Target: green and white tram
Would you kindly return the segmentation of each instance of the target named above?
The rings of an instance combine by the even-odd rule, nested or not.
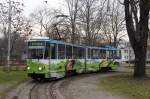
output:
[[[27,75],[34,79],[41,78],[60,78],[64,77],[69,74],[77,73],[92,72],[99,71],[103,69],[108,70],[115,70],[119,65],[120,50],[115,48],[109,47],[101,47],[81,46],[73,44],[67,43],[66,43],[62,41],[54,40],[45,37],[41,37],[39,38],[35,38],[28,40],[28,50],[27,69]]]

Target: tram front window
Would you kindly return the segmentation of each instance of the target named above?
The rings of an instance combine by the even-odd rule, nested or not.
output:
[[[44,49],[29,49],[28,52],[28,58],[31,59],[43,59],[43,53]]]

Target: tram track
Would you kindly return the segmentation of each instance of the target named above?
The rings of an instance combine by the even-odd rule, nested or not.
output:
[[[25,82],[22,84],[18,86],[18,87],[8,94],[8,97],[4,98],[1,99],[68,99],[65,96],[67,88],[70,84],[71,83],[75,81],[79,81],[81,79],[92,76],[102,74],[104,73],[93,73],[91,74],[83,74],[75,76],[64,78],[60,80],[52,81],[41,82],[37,82],[32,80]],[[112,71],[110,74],[113,74]],[[108,74],[110,73],[106,73]]]
[[[1,99],[65,99],[62,95],[60,91],[59,92],[59,88],[63,87],[60,85],[66,84],[68,85],[70,81],[70,79],[72,80],[70,76],[69,78],[65,78],[60,80],[53,81],[41,82],[37,82],[32,80],[25,82],[22,84],[18,86],[19,87],[15,89],[10,92],[7,97]]]
[[[46,83],[48,82],[44,83],[46,82],[42,83],[40,83],[39,85],[39,83],[34,86],[31,90],[29,95],[29,99],[56,99],[55,95],[54,94],[54,90],[53,92],[54,88],[55,87],[53,87],[55,83],[55,82]]]
[[[29,99],[31,99],[36,98],[34,99],[38,98],[37,99],[39,98],[35,96],[38,96],[36,95],[37,93],[36,94],[37,90],[38,84],[34,84],[34,86],[30,89],[29,96],[28,95]]]
[[[57,87],[53,86],[57,83],[56,82],[52,82],[49,87],[49,91],[48,89],[50,95],[50,99],[57,99],[55,91],[56,89],[55,88]]]
[[[0,98],[3,99],[65,99],[61,97],[63,96],[60,96],[60,95],[59,89],[58,91],[59,86],[63,80],[58,80],[56,81],[49,81],[43,82],[29,81],[22,83],[24,84],[18,85],[18,87],[10,92],[5,98]],[[57,94],[58,92],[59,94]]]

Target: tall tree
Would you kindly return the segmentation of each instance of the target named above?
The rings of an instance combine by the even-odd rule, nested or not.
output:
[[[146,61],[147,44],[148,34],[149,30],[148,23],[149,19],[150,5],[150,0],[124,0],[125,12],[125,14],[126,26],[129,38],[131,45],[133,48],[135,56],[135,62],[134,73],[134,77],[139,77],[137,78],[145,77],[146,75],[145,67]]]
[[[51,33],[56,39],[63,40],[66,42],[69,42],[71,37],[71,31],[69,23],[70,23],[70,20],[67,18],[68,16],[61,14],[59,15],[57,15],[55,19],[56,19],[52,24],[51,31],[52,29]]]
[[[47,7],[38,7],[30,14],[32,22],[35,24],[33,25],[39,27],[39,31],[38,32],[40,36],[44,35],[44,33],[51,38],[56,39],[53,37],[52,30],[53,28],[57,29],[56,24],[57,19],[56,16],[60,14],[61,14],[61,12],[55,9],[50,9]],[[54,35],[61,35],[57,32],[58,33]]]
[[[10,47],[11,57],[13,56],[11,55],[16,56],[15,54],[17,54],[22,53],[24,48],[20,48],[22,47],[20,46],[25,47],[24,44],[25,46],[25,40],[27,35],[25,35],[31,31],[30,23],[29,25],[27,21],[27,20],[23,14],[23,8],[24,4],[21,2],[16,2],[12,0],[11,1],[11,30],[10,37],[11,42]],[[7,50],[8,36],[8,13],[9,13],[8,9],[9,3],[5,1],[6,2],[1,2],[0,5],[0,17],[1,15],[0,20],[1,21],[0,24],[1,31],[0,33],[2,33],[3,37],[2,39],[1,37],[1,42],[4,44],[0,45],[0,46],[2,49],[0,50],[3,50],[3,56],[7,56],[6,55],[7,52],[6,48]],[[3,57],[5,58],[7,57]]]
[[[77,28],[76,27],[76,23],[78,15],[78,12],[82,5],[82,4],[79,3],[79,0],[65,0],[67,4],[69,12],[69,17],[67,18],[70,18],[71,34],[71,42],[74,43],[75,43],[76,38],[77,40],[76,36]]]
[[[106,4],[106,10],[105,8],[106,12],[104,13],[106,13],[104,18],[103,29],[104,35],[106,39],[109,43],[111,45],[116,48],[117,48],[120,42],[123,38],[124,37],[126,36],[126,33],[124,33],[125,29],[125,21],[123,13],[123,7],[118,1],[114,0],[108,1],[110,0],[108,0]]]
[[[84,33],[86,37],[86,40],[85,41],[87,45],[95,45],[95,44],[98,39],[100,40],[101,36],[100,38],[100,33],[103,21],[104,15],[104,11],[103,13],[105,1],[100,2],[97,0],[83,0],[80,2],[84,2],[82,3],[83,5],[82,7],[79,11],[79,15],[81,26],[82,28],[83,26],[82,30]]]

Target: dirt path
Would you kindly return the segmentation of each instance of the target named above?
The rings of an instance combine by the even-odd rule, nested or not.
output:
[[[64,88],[60,88],[61,93],[62,93],[65,98],[66,99],[126,99],[123,97],[119,96],[115,96],[108,92],[101,91],[98,89],[98,85],[100,81],[101,78],[105,76],[116,75],[119,73],[108,73],[106,74],[96,74],[87,76],[82,78],[83,79],[77,79],[73,80],[68,84],[70,85],[67,85],[65,84]]]

